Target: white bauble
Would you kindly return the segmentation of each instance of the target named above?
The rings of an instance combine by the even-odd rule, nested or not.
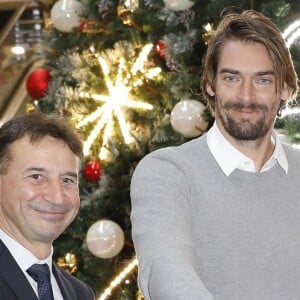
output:
[[[54,5],[51,10],[50,15],[50,19],[52,20],[54,27],[58,30],[62,32],[72,32],[74,28],[78,27],[80,25],[81,21],[81,16],[80,16],[83,10],[82,4],[79,2],[75,0],[58,0]]]
[[[108,220],[99,220],[92,225],[88,230],[86,237],[87,246],[90,252],[94,255],[100,258],[106,259],[111,258],[117,255],[122,249],[124,245],[124,235],[123,231],[120,226],[116,223],[112,221]]]
[[[189,0],[164,0],[165,6],[171,10],[175,11],[179,11],[184,10],[191,8],[194,4],[195,3]]]
[[[203,104],[196,100],[186,99],[182,100],[175,105],[171,113],[171,124],[174,130],[179,133],[186,137],[191,138],[196,137],[200,135],[204,132],[207,127],[207,122],[202,115],[205,108]]]

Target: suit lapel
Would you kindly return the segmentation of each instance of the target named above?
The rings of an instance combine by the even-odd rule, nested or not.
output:
[[[60,289],[63,296],[64,300],[76,300],[77,298],[77,296],[74,290],[74,289],[70,283],[65,277],[64,275],[58,267],[53,263],[52,266],[52,270]]]
[[[19,299],[27,299],[38,300],[35,293],[32,288],[30,284],[20,268],[6,247],[0,239],[0,276],[6,284],[14,293]]]

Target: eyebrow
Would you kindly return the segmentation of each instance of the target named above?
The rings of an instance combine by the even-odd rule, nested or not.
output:
[[[30,168],[26,168],[25,171],[25,172],[36,171],[40,171],[41,172],[46,170],[44,168],[36,167],[28,167]]]
[[[77,173],[71,172],[67,172],[64,174],[62,175],[65,175],[73,177],[77,179],[78,178]]]
[[[233,74],[240,74],[241,72],[236,70],[227,68],[224,68],[219,71],[220,74],[228,73]],[[255,73],[255,75],[260,76],[271,75],[275,75],[274,71],[272,70],[267,70],[265,71],[259,71]]]

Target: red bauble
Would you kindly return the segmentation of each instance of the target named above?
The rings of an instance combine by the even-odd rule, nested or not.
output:
[[[88,26],[88,22],[87,21],[84,21],[80,22],[79,28],[81,31],[85,30]]]
[[[32,71],[29,75],[26,82],[26,88],[29,95],[35,100],[40,100],[45,94],[47,90],[51,76],[49,70],[43,68]]]
[[[102,173],[102,167],[99,160],[91,160],[85,165],[84,170],[84,174],[85,178],[89,181],[99,181],[100,178]]]
[[[156,52],[160,58],[165,58],[165,57],[166,47],[167,49],[165,41],[161,40],[158,40],[155,45]]]

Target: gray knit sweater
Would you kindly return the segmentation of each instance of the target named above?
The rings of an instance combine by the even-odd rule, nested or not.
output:
[[[206,135],[178,147],[161,149],[150,154],[141,161],[134,172],[131,186],[133,238],[139,263],[139,283],[146,300],[271,300],[290,300],[300,299],[300,152],[288,146],[284,146],[289,164],[288,175],[277,163],[271,170],[261,173],[253,173],[236,170],[227,178],[214,159],[207,145]]]

